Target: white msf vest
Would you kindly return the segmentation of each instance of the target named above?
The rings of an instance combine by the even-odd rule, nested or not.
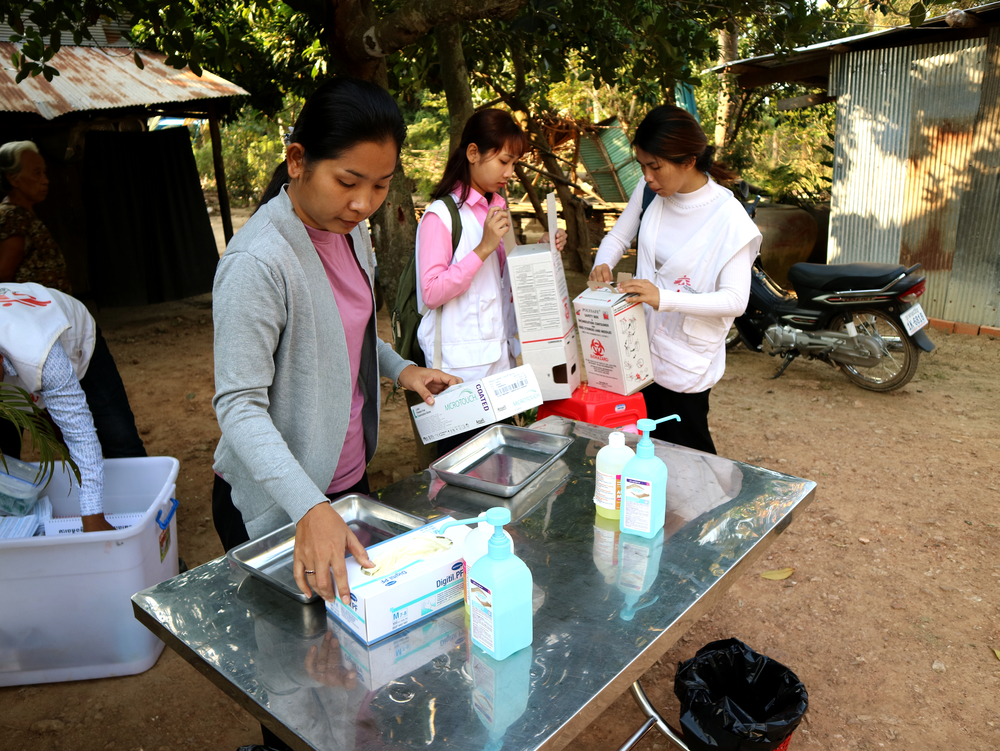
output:
[[[717,197],[705,207],[701,227],[683,247],[677,247],[659,269],[655,268],[656,236],[662,232],[670,232],[669,215],[664,217],[667,201],[659,196],[651,202],[640,225],[636,277],[650,280],[658,287],[667,289],[683,283],[697,293],[717,292],[718,278],[723,267],[744,247],[754,241],[759,250],[761,234],[742,207],[729,191],[712,183]],[[654,382],[677,393],[698,393],[715,386],[725,371],[725,338],[733,322],[733,317],[698,316],[680,312],[659,312],[646,305],[646,320],[652,358]]]
[[[510,369],[517,351],[516,328],[509,274],[501,275],[497,253],[493,253],[476,273],[466,291],[438,308],[429,310],[420,323],[417,334],[428,367],[433,367],[437,320],[441,317],[441,370],[460,376],[467,382]],[[451,264],[458,263],[478,246],[483,236],[483,229],[470,207],[464,203],[458,211],[462,221],[462,235]],[[443,201],[436,200],[425,211],[439,216],[450,235],[452,219]],[[416,245],[416,262],[418,306],[423,309],[419,230]]]
[[[32,394],[39,407],[45,407],[40,395],[43,367],[55,342],[59,341],[70,359],[78,378],[82,379],[86,373],[95,347],[96,323],[84,305],[77,300],[57,290],[33,283],[0,283],[0,354],[9,360],[18,374],[16,378],[6,377],[4,382],[22,388]]]

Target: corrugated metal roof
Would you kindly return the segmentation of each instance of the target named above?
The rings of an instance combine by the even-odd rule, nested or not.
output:
[[[41,76],[27,78],[19,84],[15,83],[15,72],[9,65],[0,67],[0,111],[36,113],[49,120],[71,112],[138,106],[247,95],[241,87],[206,71],[199,78],[188,68],[180,70],[165,65],[163,53],[141,50],[137,51],[145,65],[142,71],[133,62],[133,50],[67,46],[60,49],[49,63],[61,73],[49,83]],[[8,42],[0,42],[0,60],[8,61],[18,46]]]
[[[799,64],[812,53],[840,53],[849,51],[859,44],[863,44],[864,48],[873,48],[880,45],[883,40],[887,44],[897,44],[897,39],[883,39],[887,37],[907,36],[919,31],[948,30],[945,13],[934,17],[927,18],[919,28],[915,29],[907,23],[870,32],[831,40],[793,49],[790,53],[771,54],[731,61],[708,68],[704,72],[717,72],[724,69],[738,69],[731,72],[739,72],[738,66],[775,67],[791,64]],[[1000,10],[1000,1],[965,9],[983,18],[993,18]],[[844,49],[835,49],[843,45]]]
[[[99,47],[130,47],[131,43],[124,38],[124,34],[130,31],[133,25],[131,20],[110,22],[104,21],[88,28],[94,40],[82,39],[80,46]],[[9,42],[16,32],[8,25],[0,22],[0,42]],[[71,46],[75,44],[72,32],[64,30],[60,32],[60,40],[61,46]],[[26,16],[22,16],[22,20],[26,29],[35,26]]]
[[[594,186],[603,200],[611,202],[627,202],[642,176],[641,169],[633,156],[628,137],[618,123],[616,117],[599,124],[599,130],[584,133],[580,143],[580,157],[589,172]]]

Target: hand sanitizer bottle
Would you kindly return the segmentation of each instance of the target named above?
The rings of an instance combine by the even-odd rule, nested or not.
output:
[[[513,555],[511,542],[504,533],[503,526],[511,521],[510,510],[495,506],[479,517],[446,523],[439,531],[458,524],[473,524],[484,520],[495,529],[488,542],[488,554],[478,559],[471,567],[469,574],[469,588],[471,608],[471,634],[473,644],[497,660],[502,660],[531,644],[533,637],[532,618],[533,581],[530,571],[524,562]]]
[[[623,533],[632,534],[651,539],[663,528],[665,520],[666,500],[667,466],[654,454],[654,446],[649,435],[658,423],[672,419],[681,420],[676,414],[658,420],[642,419],[638,421],[638,427],[643,435],[637,447],[636,456],[627,463],[622,471],[622,503],[620,519],[620,528]]]
[[[621,497],[621,472],[626,463],[635,456],[635,452],[625,444],[624,432],[614,431],[609,435],[609,444],[600,449],[596,458],[596,483],[594,500],[597,515],[616,520],[620,517]]]

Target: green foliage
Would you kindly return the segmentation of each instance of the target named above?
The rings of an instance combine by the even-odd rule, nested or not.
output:
[[[248,205],[255,204],[279,163],[284,159],[284,145],[282,134],[294,121],[295,116],[303,101],[296,97],[291,96],[286,99],[286,108],[273,117],[269,117],[248,105],[243,107],[234,119],[220,126],[220,135],[227,188],[231,201],[237,204]],[[195,159],[203,185],[214,185],[214,171],[212,150],[207,123],[195,137]]]
[[[448,157],[449,137],[449,117],[444,95],[436,95],[424,90],[415,98],[413,107],[404,107],[404,116],[407,122],[407,136],[401,156],[402,163],[413,184],[413,192],[428,200],[433,189],[441,177]]]
[[[44,484],[53,476],[57,460],[62,462],[64,467],[68,466],[79,485],[81,479],[79,470],[76,464],[70,457],[68,448],[57,437],[53,424],[35,403],[27,391],[9,384],[0,384],[0,417],[13,423],[23,433],[26,429],[33,446],[39,450],[39,468],[36,480]],[[5,460],[2,465],[6,468]]]

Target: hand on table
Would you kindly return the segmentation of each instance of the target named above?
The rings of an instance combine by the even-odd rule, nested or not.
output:
[[[353,670],[342,666],[341,651],[338,641],[329,630],[324,636],[321,644],[311,646],[305,658],[304,667],[308,675],[316,682],[331,687],[342,687],[351,691],[357,684],[357,673]]]
[[[398,378],[399,385],[408,390],[416,392],[428,405],[434,405],[433,395],[440,393],[450,386],[463,382],[461,378],[436,369],[422,368],[415,365],[409,365],[401,372]]]
[[[558,229],[556,233],[555,246],[558,251],[562,252],[565,247],[567,239],[567,233],[562,229]],[[540,239],[540,243],[544,244],[550,242],[549,233],[545,232]]]
[[[365,549],[340,515],[328,503],[324,502],[312,507],[297,523],[293,562],[294,579],[303,593],[310,597],[315,592],[329,602],[335,598],[334,581],[344,603],[350,605],[350,592],[347,579],[345,556],[349,553],[353,555],[363,568],[370,568],[374,565],[369,558]]]
[[[659,289],[651,282],[644,279],[633,279],[617,285],[619,291],[632,294],[634,301],[641,302],[649,305],[655,310],[659,310],[660,294]]]

